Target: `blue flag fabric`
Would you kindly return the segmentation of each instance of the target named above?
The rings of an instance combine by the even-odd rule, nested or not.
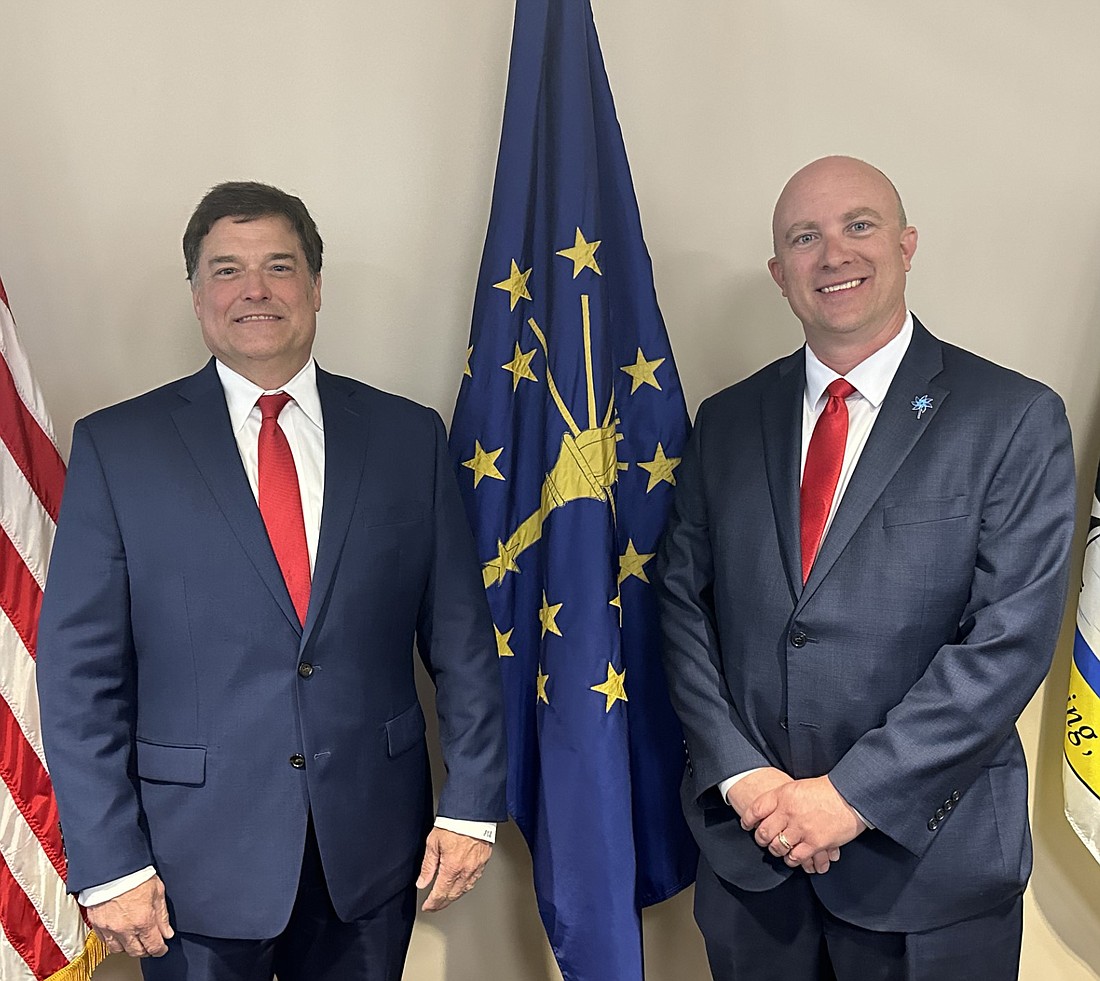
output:
[[[697,854],[681,813],[677,790],[684,764],[679,727],[669,701],[660,662],[660,632],[651,577],[690,423],[656,295],[623,143],[588,0],[518,0],[492,209],[475,301],[467,363],[454,415],[451,448],[478,548],[495,625],[508,713],[510,811],[531,848],[539,910],[566,981],[638,981],[643,977],[640,908],[671,896],[693,881]]]

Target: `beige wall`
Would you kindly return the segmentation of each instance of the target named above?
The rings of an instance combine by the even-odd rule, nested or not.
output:
[[[506,72],[513,0],[348,0],[211,2],[0,0],[0,270],[64,447],[77,416],[195,369],[204,358],[183,277],[178,240],[190,209],[208,186],[223,179],[258,178],[299,192],[311,207],[328,245],[318,356],[324,365],[432,404],[449,416],[463,363],[473,288],[485,230]],[[1074,428],[1084,514],[1100,443],[1100,374],[1094,337],[1100,313],[1100,71],[1096,55],[1100,10],[1097,0],[944,2],[757,0],[593,0],[665,313],[690,404],[797,345],[800,333],[765,271],[770,208],[784,179],[801,164],[828,151],[863,155],[895,178],[922,238],[910,283],[910,304],[938,334],[1047,381],[1065,396]],[[1023,977],[1043,981],[1100,978],[1100,872],[1060,815],[1060,744],[1069,633],[1058,649],[1049,687],[1038,695],[1020,723],[1033,765],[1036,871],[1029,891]],[[506,828],[488,874],[472,897],[417,926],[407,976],[418,980],[553,979],[529,887],[529,863],[514,828]],[[646,914],[649,981],[671,981],[705,975],[687,896]],[[136,978],[131,965],[110,963],[103,978]]]

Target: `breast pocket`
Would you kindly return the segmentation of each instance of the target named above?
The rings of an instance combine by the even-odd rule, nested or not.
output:
[[[968,517],[971,512],[969,499],[965,494],[949,498],[909,502],[883,508],[883,526],[887,528],[905,525],[924,524]]]

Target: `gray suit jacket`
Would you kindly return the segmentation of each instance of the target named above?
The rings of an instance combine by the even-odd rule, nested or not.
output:
[[[674,514],[660,554],[662,618],[672,699],[683,724],[689,759],[683,790],[684,811],[709,864],[720,876],[748,890],[768,890],[792,872],[757,846],[715,789],[720,780],[750,768],[773,765],[798,778],[828,774],[841,795],[875,826],[844,847],[840,862],[812,881],[823,904],[841,918],[872,929],[911,932],[945,925],[990,908],[1022,891],[1031,869],[1025,762],[1014,722],[1047,672],[1063,612],[1076,485],[1069,429],[1061,399],[1047,387],[936,339],[915,320],[913,336],[804,588],[800,575],[799,494],[804,358],[801,350],[704,402],[680,470]],[[931,406],[919,415],[912,403],[924,395]]]

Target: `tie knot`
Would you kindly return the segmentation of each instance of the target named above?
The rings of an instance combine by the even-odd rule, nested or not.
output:
[[[279,392],[274,394],[264,395],[259,398],[257,404],[259,406],[263,420],[265,421],[273,419],[277,420],[279,415],[288,402],[291,401],[291,396],[284,392]]]
[[[838,378],[829,385],[826,390],[827,394],[832,398],[846,399],[857,391],[853,385],[844,378]]]

